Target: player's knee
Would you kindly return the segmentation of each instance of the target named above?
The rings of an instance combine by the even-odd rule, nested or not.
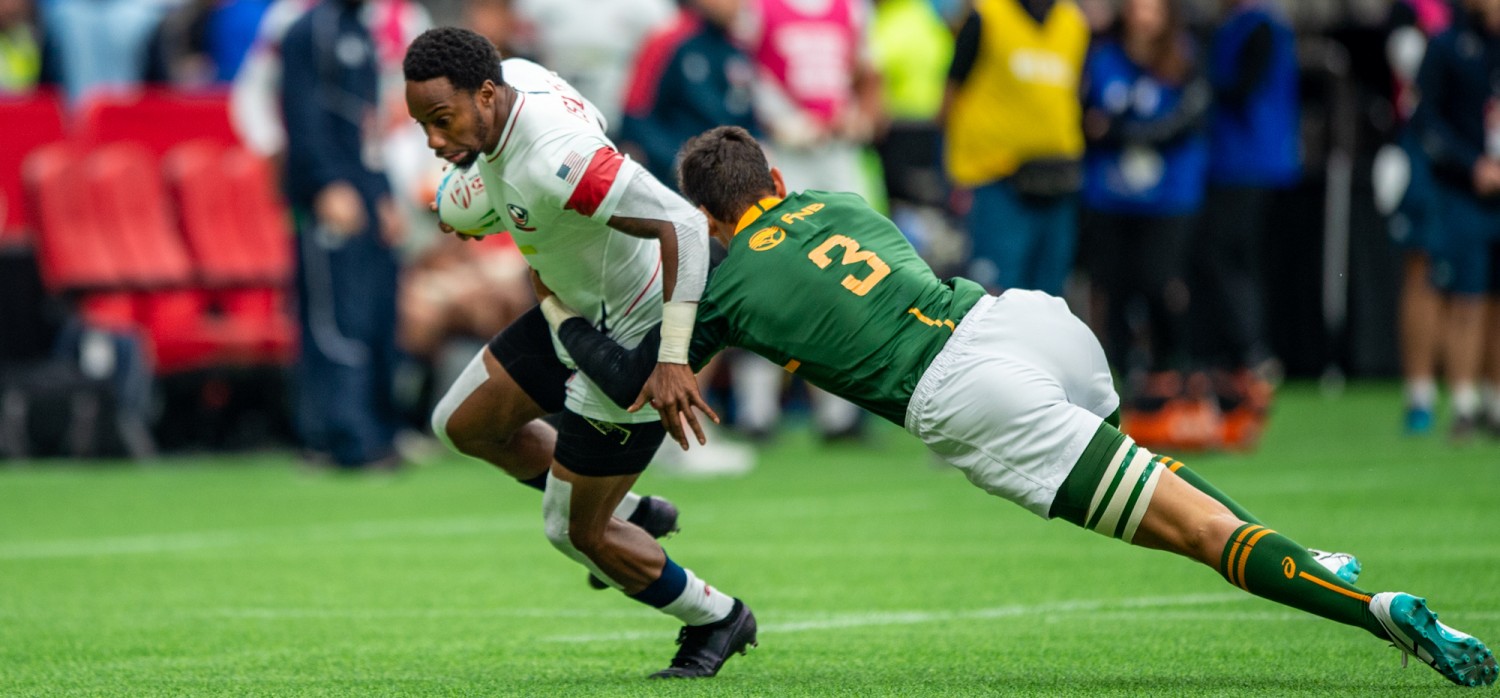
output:
[[[1229,537],[1235,530],[1245,523],[1236,516],[1226,510],[1201,517],[1182,530],[1184,553],[1211,564],[1221,557]]]
[[[567,531],[567,536],[572,547],[592,559],[596,558],[603,551],[605,544],[605,538],[603,530],[595,530],[589,527],[570,526]]]

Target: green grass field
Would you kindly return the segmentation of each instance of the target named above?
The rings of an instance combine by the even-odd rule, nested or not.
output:
[[[674,558],[756,609],[761,647],[733,660],[711,681],[664,684],[643,679],[671,657],[677,623],[618,594],[587,589],[582,570],[552,550],[541,534],[538,496],[479,464],[449,460],[389,478],[308,474],[290,456],[183,457],[147,465],[48,462],[0,465],[0,695],[508,695],[549,696],[642,695],[1308,695],[1405,696],[1459,691],[1417,660],[1403,672],[1397,652],[1368,635],[1244,595],[1204,567],[1037,518],[973,488],[897,429],[879,426],[873,447],[819,450],[803,432],[787,434],[746,478],[696,481],[645,475],[639,491],[667,495],[683,508],[683,531],[666,545]],[[1394,388],[1361,386],[1332,401],[1305,387],[1284,390],[1270,433],[1258,454],[1185,459],[1273,526],[1307,545],[1356,552],[1366,564],[1362,587],[1425,594],[1446,621],[1493,643],[1500,640],[1500,447],[1491,442],[1454,450],[1439,438],[1401,438]]]

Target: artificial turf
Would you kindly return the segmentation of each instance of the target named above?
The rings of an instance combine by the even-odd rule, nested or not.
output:
[[[0,464],[0,695],[398,695],[657,696],[1213,695],[1404,696],[1459,691],[1417,660],[1403,672],[1397,652],[1362,631],[1318,619],[1240,593],[1207,568],[1041,519],[977,490],[895,427],[876,423],[871,445],[823,448],[797,430],[761,451],[758,468],[744,478],[698,480],[647,473],[637,490],[669,497],[681,507],[683,532],[666,543],[673,558],[752,606],[760,622],[760,646],[709,681],[664,684],[643,679],[671,657],[677,622],[610,591],[588,590],[583,570],[554,551],[542,536],[538,495],[480,464],[450,458],[394,476],[341,476],[308,472],[289,455],[181,456],[147,464],[43,462]],[[1455,449],[1438,437],[1401,437],[1396,389],[1367,384],[1331,400],[1306,387],[1283,390],[1269,434],[1256,454],[1182,457],[1274,528],[1309,546],[1357,552],[1365,566],[1361,587],[1424,594],[1447,623],[1500,644],[1500,446],[1491,441]]]

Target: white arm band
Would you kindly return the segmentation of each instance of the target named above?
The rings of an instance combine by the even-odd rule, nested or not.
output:
[[[673,226],[677,244],[677,265],[672,300],[693,303],[700,299],[706,285],[709,257],[709,241],[707,221],[704,215],[679,195],[662,184],[643,168],[627,159],[622,169],[629,168],[631,178],[613,214],[617,216],[669,222]]]
[[[658,363],[688,364],[689,349],[698,304],[694,302],[672,301],[663,304],[660,342],[658,356]]]
[[[540,308],[547,322],[555,335],[563,323],[571,318],[580,316],[560,301],[556,295],[550,295],[541,301]]]

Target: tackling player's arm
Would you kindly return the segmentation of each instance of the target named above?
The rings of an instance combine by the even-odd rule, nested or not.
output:
[[[634,411],[649,403],[659,411],[663,422],[674,435],[679,434],[678,416],[686,418],[700,444],[707,442],[694,411],[694,407],[717,423],[719,419],[702,398],[695,377],[688,364],[688,347],[691,342],[696,311],[706,283],[708,263],[708,235],[706,217],[659,182],[643,168],[611,150],[601,150],[593,157],[613,159],[619,169],[617,177],[628,178],[608,223],[610,227],[628,235],[658,240],[663,262],[663,300],[661,340],[658,350],[658,364],[630,409]],[[686,441],[679,439],[679,443],[686,449]]]

